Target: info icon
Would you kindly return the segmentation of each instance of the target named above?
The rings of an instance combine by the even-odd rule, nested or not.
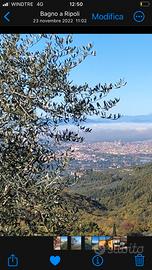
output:
[[[102,256],[98,255],[94,255],[96,256],[93,256],[92,260],[92,264],[96,267],[98,267],[102,266],[104,261]]]

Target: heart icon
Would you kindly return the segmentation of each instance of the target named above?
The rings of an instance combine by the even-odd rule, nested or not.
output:
[[[61,259],[60,256],[50,256],[50,263],[51,261],[52,265],[57,266],[59,264]]]

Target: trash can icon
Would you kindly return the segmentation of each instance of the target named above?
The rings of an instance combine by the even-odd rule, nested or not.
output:
[[[141,254],[137,254],[135,257],[135,263],[136,267],[143,267],[144,265],[144,256]]]

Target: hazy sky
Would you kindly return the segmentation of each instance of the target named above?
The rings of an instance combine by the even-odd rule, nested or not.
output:
[[[105,83],[106,82],[117,82],[120,78],[124,78],[127,82],[127,86],[117,90],[114,90],[109,96],[110,98],[114,96],[121,98],[120,103],[115,107],[114,112],[119,112],[126,115],[135,115],[148,114],[152,113],[152,34],[74,34],[73,36],[75,45],[85,45],[90,42],[93,43],[97,56],[90,56],[80,65],[71,72],[71,79],[77,83],[82,83],[86,82],[93,86],[95,84],[99,82]]]

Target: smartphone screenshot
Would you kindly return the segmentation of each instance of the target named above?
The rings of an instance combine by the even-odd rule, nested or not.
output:
[[[44,1],[1,0],[0,7],[0,269],[5,270],[36,270],[69,270],[73,269],[92,270],[123,270],[152,270],[152,264],[152,88],[152,1],[144,1],[80,0]]]

